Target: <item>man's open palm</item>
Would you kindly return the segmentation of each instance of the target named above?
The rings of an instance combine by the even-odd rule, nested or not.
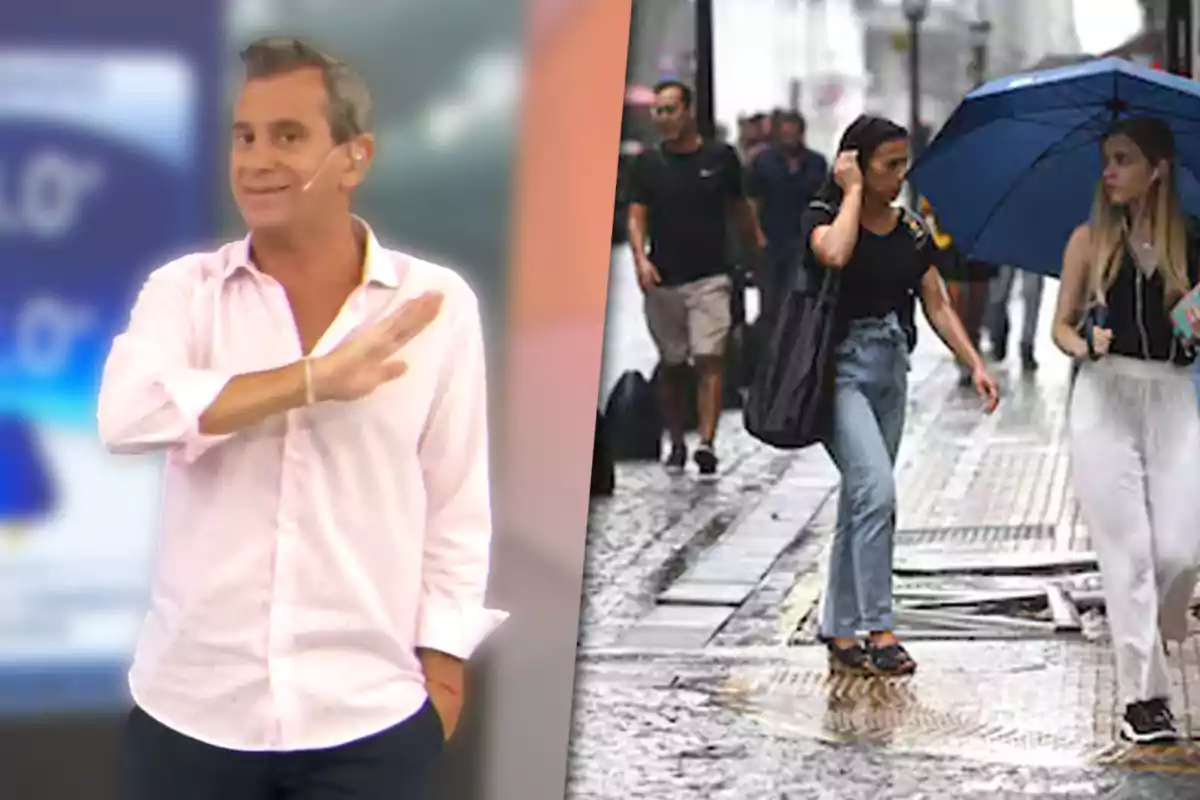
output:
[[[437,292],[428,292],[405,302],[379,322],[358,333],[327,355],[315,360],[313,364],[314,392],[317,400],[349,401],[361,398],[380,386],[401,376],[407,370],[407,364],[395,356],[397,352],[432,323],[442,309],[443,295]]]

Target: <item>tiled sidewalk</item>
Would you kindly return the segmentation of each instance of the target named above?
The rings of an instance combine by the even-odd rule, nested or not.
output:
[[[1200,797],[1200,752],[1190,747],[1146,752],[1112,745],[1117,718],[1111,650],[1077,633],[920,637],[910,643],[922,666],[918,677],[901,685],[829,680],[823,651],[803,634],[822,587],[822,561],[833,527],[832,481],[824,500],[814,499],[815,484],[827,478],[822,452],[778,453],[758,444],[741,430],[740,415],[731,412],[722,422],[723,475],[716,485],[667,476],[657,465],[621,465],[616,496],[594,504],[589,526],[576,723],[580,736],[572,743],[572,797],[896,797],[1039,796]],[[997,366],[1006,397],[998,414],[987,418],[970,392],[957,387],[957,374],[933,333],[926,328],[914,359],[907,426],[897,475],[900,503],[897,559],[1021,558],[1037,554],[1088,554],[1089,543],[1070,492],[1064,437],[1069,365],[1045,345],[1042,368],[1032,380]],[[1200,735],[1200,640],[1194,638],[1172,656],[1177,689],[1174,706],[1188,732]],[[714,562],[753,555],[756,574],[766,544],[783,550],[757,586],[745,597],[747,564]],[[898,585],[946,586],[951,578],[898,578]],[[802,526],[789,546],[782,532],[757,530],[780,525]],[[688,618],[664,634],[646,621]],[[789,491],[809,511],[786,507]]]

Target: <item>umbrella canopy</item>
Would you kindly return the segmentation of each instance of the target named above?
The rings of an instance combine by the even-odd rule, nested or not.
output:
[[[966,97],[911,170],[910,181],[937,208],[942,225],[969,257],[1051,275],[1059,273],[1062,253],[1071,231],[1088,217],[1094,190],[1103,170],[1099,140],[1116,119],[1128,116],[1156,116],[1170,124],[1176,143],[1176,175],[1186,209],[1192,214],[1200,213],[1200,84],[1175,75],[1141,67],[1115,57],[999,79],[981,86]]]

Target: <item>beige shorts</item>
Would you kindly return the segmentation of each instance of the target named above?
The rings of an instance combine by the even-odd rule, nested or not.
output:
[[[716,275],[681,285],[666,287],[658,286],[650,287],[645,294],[645,311],[649,331],[665,364],[673,366],[687,363],[691,358],[724,357],[731,326],[731,301],[732,281],[728,275]]]

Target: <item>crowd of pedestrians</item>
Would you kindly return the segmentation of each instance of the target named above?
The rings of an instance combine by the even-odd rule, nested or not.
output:
[[[844,133],[832,164],[806,144],[804,116],[785,110],[740,119],[735,143],[706,139],[697,128],[690,87],[672,80],[658,85],[652,113],[662,138],[633,165],[628,237],[645,297],[646,320],[664,366],[658,386],[671,441],[667,467],[685,469],[682,375],[691,364],[699,373],[698,410],[700,443],[693,456],[702,476],[716,474],[715,426],[721,409],[723,364],[733,324],[731,258],[748,270],[762,300],[757,326],[770,332],[770,347],[757,354],[781,380],[754,380],[746,420],[751,433],[776,447],[821,443],[842,474],[838,518],[821,611],[821,632],[833,669],[867,676],[910,674],[917,663],[893,633],[892,556],[897,507],[894,471],[907,405],[907,375],[917,335],[917,306],[961,367],[961,386],[973,388],[990,414],[1001,400],[980,343],[986,333],[993,363],[1008,358],[1010,296],[1020,276],[1024,318],[1018,341],[1021,367],[1028,376],[1039,368],[1035,353],[1043,276],[970,258],[941,227],[936,210],[923,201],[912,211],[898,203],[911,161],[909,130],[884,118],[862,115]],[[1062,260],[1062,280],[1052,342],[1076,362],[1076,386],[1071,398],[1072,478],[1099,555],[1125,711],[1123,737],[1141,743],[1174,739],[1163,643],[1186,636],[1186,614],[1200,559],[1191,528],[1197,513],[1189,467],[1200,441],[1200,421],[1189,377],[1200,313],[1191,314],[1187,331],[1172,323],[1171,311],[1197,282],[1194,229],[1185,222],[1172,172],[1175,145],[1168,125],[1151,118],[1120,122],[1099,141],[1104,165],[1091,218],[1077,230]],[[732,229],[742,249],[733,257]],[[779,395],[754,402],[754,392]]]

